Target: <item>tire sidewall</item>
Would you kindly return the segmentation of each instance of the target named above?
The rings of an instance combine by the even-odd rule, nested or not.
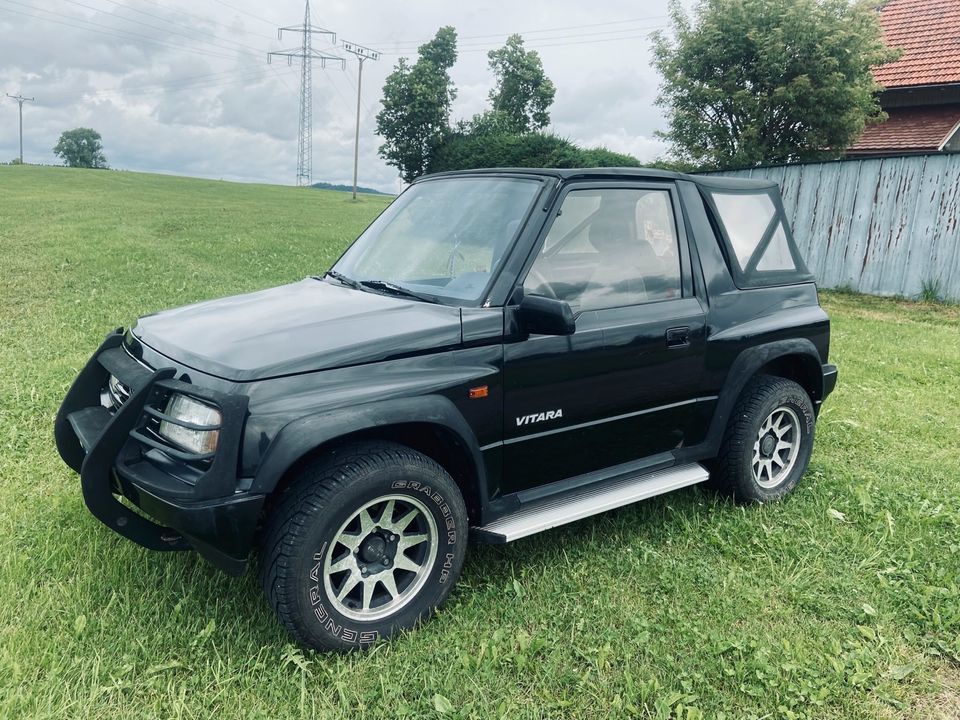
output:
[[[756,414],[748,420],[749,424],[747,439],[741,449],[739,474],[741,478],[739,493],[744,498],[766,503],[778,501],[790,493],[796,486],[806,470],[812,454],[815,430],[815,417],[811,401],[802,387],[792,381],[781,381],[772,386],[771,391],[760,405]],[[762,424],[771,413],[782,407],[788,407],[795,413],[800,423],[799,431],[800,441],[799,455],[788,476],[776,486],[767,488],[760,485],[754,476],[752,464],[753,454],[753,446]]]
[[[415,462],[399,465],[381,466],[351,482],[326,508],[314,508],[314,518],[298,544],[292,590],[297,606],[295,615],[312,644],[349,649],[364,647],[391,636],[401,629],[414,626],[427,619],[449,594],[458,577],[466,553],[467,523],[463,501],[456,486],[438,466],[434,471]],[[323,572],[326,554],[337,532],[360,507],[386,494],[410,497],[422,503],[433,516],[437,531],[438,548],[432,569],[417,595],[391,615],[371,621],[362,621],[343,615],[327,595]]]

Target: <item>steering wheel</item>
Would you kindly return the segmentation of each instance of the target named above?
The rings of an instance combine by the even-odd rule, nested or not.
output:
[[[532,267],[527,276],[527,281],[532,280],[537,283],[536,290],[550,298],[555,300],[559,299],[554,289],[541,272],[534,267]],[[525,281],[525,287],[527,284]]]

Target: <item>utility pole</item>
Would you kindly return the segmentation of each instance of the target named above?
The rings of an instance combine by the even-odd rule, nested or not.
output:
[[[267,59],[268,65],[274,56],[286,56],[288,65],[292,65],[294,59],[301,60],[301,70],[299,112],[297,186],[310,186],[312,182],[312,61],[320,60],[321,68],[325,68],[328,62],[339,64],[341,69],[345,69],[346,61],[340,57],[315,51],[312,47],[312,35],[317,34],[328,36],[332,44],[336,42],[336,33],[313,25],[311,19],[309,0],[306,0],[303,24],[278,28],[278,38],[282,39],[284,31],[303,35],[299,48],[268,52]]]
[[[21,166],[23,163],[23,125],[22,118],[23,102],[36,102],[34,97],[29,98],[23,97],[21,92],[16,96],[6,93],[7,97],[11,98],[17,101],[19,106],[19,159]]]
[[[347,41],[343,41],[342,46],[348,52],[355,55],[358,59],[359,63],[357,90],[357,108],[355,134],[355,148],[353,182],[353,200],[357,200],[358,172],[359,146],[360,116],[361,106],[362,72],[364,63],[367,59],[376,60],[380,60],[380,53],[374,50]]]

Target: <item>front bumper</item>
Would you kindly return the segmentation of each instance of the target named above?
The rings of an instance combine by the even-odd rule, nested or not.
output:
[[[247,396],[216,392],[174,379],[174,368],[147,369],[124,351],[122,329],[109,335],[72,384],[55,420],[55,440],[62,459],[79,473],[84,501],[92,514],[116,532],[151,550],[196,550],[211,563],[232,575],[243,573],[265,496],[237,491],[237,470],[241,438],[247,409]],[[194,456],[162,442],[150,429],[166,397],[173,392],[183,393],[217,406],[222,414],[219,442],[214,457]],[[100,395],[111,373],[130,389],[130,395],[114,412],[101,405]],[[121,496],[143,513],[139,513],[117,498]]]

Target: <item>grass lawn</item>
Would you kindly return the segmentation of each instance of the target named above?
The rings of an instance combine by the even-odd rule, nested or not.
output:
[[[346,194],[114,172],[2,166],[0,180],[0,717],[101,718],[497,717],[782,718],[960,718],[960,308],[833,294],[822,298],[833,319],[833,360],[840,366],[840,383],[821,416],[813,462],[797,493],[777,506],[741,508],[694,488],[500,547],[473,547],[452,601],[428,626],[364,655],[318,656],[294,649],[267,607],[253,574],[228,579],[192,554],[152,554],[113,534],[85,511],[76,476],[63,465],[52,442],[53,416],[70,382],[107,331],[157,309],[295,280],[324,269],[388,200],[369,196],[354,204]]]

